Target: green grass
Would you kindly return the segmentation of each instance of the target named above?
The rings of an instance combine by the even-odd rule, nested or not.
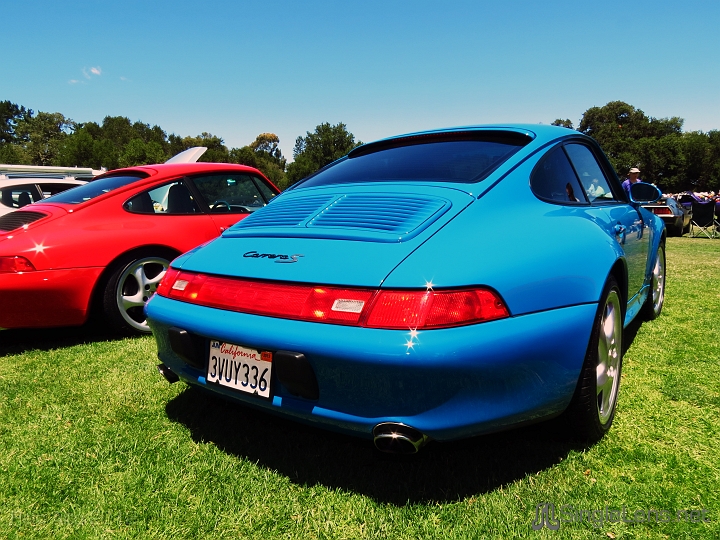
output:
[[[157,373],[153,338],[114,339],[84,329],[0,333],[0,537],[5,538],[686,538],[720,538],[720,241],[670,237],[667,248],[668,276],[666,306],[659,320],[628,328],[626,339],[633,339],[625,356],[618,415],[609,436],[587,449],[564,440],[559,421],[454,443],[431,444],[415,457],[397,457],[377,453],[369,442],[314,429],[202,395],[180,383],[170,386]],[[530,529],[536,505],[545,501],[585,509],[615,508],[677,510],[706,508],[709,522],[625,523],[563,523],[559,531]]]

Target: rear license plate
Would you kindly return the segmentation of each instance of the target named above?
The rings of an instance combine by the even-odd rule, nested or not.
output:
[[[270,387],[272,364],[272,352],[262,352],[233,344],[211,340],[210,344],[208,365],[206,381],[214,383],[250,394],[257,395],[264,398],[270,398]]]

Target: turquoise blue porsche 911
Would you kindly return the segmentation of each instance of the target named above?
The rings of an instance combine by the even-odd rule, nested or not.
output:
[[[589,137],[567,128],[539,125],[496,125],[452,128],[397,136],[363,145],[300,182],[210,242],[175,259],[145,310],[158,346],[161,372],[169,382],[180,380],[237,401],[304,422],[373,439],[379,450],[412,454],[430,440],[446,441],[491,432],[564,414],[571,435],[596,442],[611,428],[621,380],[624,328],[638,317],[648,320],[660,316],[665,288],[665,229],[662,221],[640,205],[657,200],[661,193],[652,184],[636,183],[626,193],[600,147]]]

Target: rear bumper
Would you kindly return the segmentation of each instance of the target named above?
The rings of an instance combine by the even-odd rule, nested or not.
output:
[[[81,325],[86,321],[91,297],[93,289],[103,269],[102,267],[49,270],[21,273],[0,273],[0,328],[8,329]]]
[[[667,229],[668,228],[673,228],[680,229],[684,227],[683,217],[681,216],[660,215],[659,217],[662,219]]]
[[[324,427],[370,438],[374,426],[382,422],[399,422],[413,427],[437,440],[449,440],[492,431],[553,415],[565,409],[573,395],[586,352],[597,304],[585,304],[465,327],[418,332],[416,337],[405,331],[369,329],[285,320],[235,313],[183,303],[155,295],[148,305],[147,314],[157,342],[159,359],[188,384],[201,386],[235,400]],[[183,361],[172,349],[169,338],[170,327],[179,327],[199,337],[205,367],[210,338],[265,351],[295,351],[303,354],[311,364],[317,380],[319,399],[309,400],[295,397],[275,379],[271,399],[265,400],[205,382],[206,372]]]

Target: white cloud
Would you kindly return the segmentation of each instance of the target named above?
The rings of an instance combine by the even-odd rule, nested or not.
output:
[[[99,67],[92,67],[88,70],[87,68],[83,68],[82,71],[83,74],[86,79],[90,80],[92,75],[100,76],[101,74],[101,68]]]

